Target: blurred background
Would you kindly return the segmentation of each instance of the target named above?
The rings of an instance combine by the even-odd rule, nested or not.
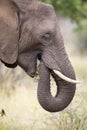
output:
[[[42,109],[37,100],[38,75],[33,79],[28,76],[19,66],[17,68],[13,69],[6,68],[1,62],[0,65],[0,130],[87,130],[87,0],[41,0],[44,2],[51,3],[54,7],[56,11],[56,13],[58,17],[58,21],[60,25],[62,36],[63,34],[64,41],[66,48],[68,54],[73,65],[78,79],[82,81],[82,83],[77,85],[77,88],[75,96],[72,102],[65,110],[58,113],[49,113]],[[52,89],[52,93],[55,93],[55,83],[51,78]]]

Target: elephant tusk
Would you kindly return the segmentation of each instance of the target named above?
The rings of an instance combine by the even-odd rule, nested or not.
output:
[[[57,75],[62,79],[66,81],[74,84],[78,84],[82,82],[80,81],[74,80],[67,77],[60,72],[56,70],[53,70],[56,75]]]

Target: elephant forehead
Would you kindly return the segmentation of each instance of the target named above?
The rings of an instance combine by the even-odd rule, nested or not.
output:
[[[42,3],[40,3],[38,7],[38,11],[40,12],[40,15],[48,16],[52,16],[50,17],[55,16],[55,12],[52,6],[53,5]]]
[[[38,34],[40,33],[41,34],[46,32],[47,34],[47,32],[52,33],[54,33],[55,29],[56,31],[57,23],[57,19],[55,18],[56,19],[49,18],[45,16],[44,18],[43,16],[41,17],[36,18],[38,17],[35,18],[34,16],[30,18],[25,22],[23,27],[29,32],[29,31],[35,34],[35,33]]]
[[[36,31],[37,34],[41,34],[41,35],[45,33],[54,33],[56,29],[56,23],[53,21],[47,20],[43,20],[45,21],[38,22],[37,26],[35,28],[37,29],[34,30],[34,34]]]
[[[41,18],[39,19],[43,18],[42,19],[45,17],[55,18],[55,12],[53,7],[51,6],[53,5],[42,3],[44,2],[34,1],[33,2],[32,1],[30,5],[29,3],[28,9],[26,13],[28,13],[26,14],[30,16],[29,17]]]
[[[35,7],[33,3],[31,7],[30,5],[29,11],[27,12],[29,17],[27,22],[27,26],[31,31],[33,28],[34,32],[35,30],[39,32],[37,33],[41,32],[39,33],[46,31],[46,30],[49,31],[54,32],[56,26],[57,20],[57,18],[54,10],[52,6],[48,4],[45,4],[41,2],[37,2],[37,4],[35,4]],[[38,31],[37,29],[38,27]]]

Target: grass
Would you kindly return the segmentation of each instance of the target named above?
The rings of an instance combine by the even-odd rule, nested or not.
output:
[[[23,72],[21,78],[18,78],[20,74],[18,71],[21,71],[18,67],[16,71],[18,80],[19,81],[13,82],[13,77],[12,79],[13,75],[12,74],[10,78],[7,78],[10,76],[4,77],[8,79],[7,81],[6,79],[6,84],[2,82],[1,81],[1,86],[5,87],[1,90],[0,97],[0,110],[4,109],[6,114],[6,116],[0,117],[0,130],[87,130],[87,82],[86,84],[87,78],[87,69],[86,71],[87,65],[87,58],[86,56],[82,57],[78,55],[79,56],[72,56],[72,59],[71,59],[76,72],[77,76],[78,79],[82,80],[82,84],[78,84],[77,86],[77,90],[74,98],[72,102],[64,111],[57,113],[49,113],[42,109],[37,100],[37,96],[36,92],[37,86],[37,82],[34,82],[34,78],[33,80],[30,78]],[[14,82],[16,86],[16,89],[11,89],[11,87],[9,91],[8,85],[9,86],[13,86]],[[7,69],[6,69],[8,73],[9,73]],[[11,85],[11,81],[13,84]],[[3,73],[2,76],[4,75]],[[6,87],[7,84],[7,89]],[[10,81],[10,85],[9,84]]]

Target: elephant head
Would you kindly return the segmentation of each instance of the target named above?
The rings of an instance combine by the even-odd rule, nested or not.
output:
[[[38,1],[30,0],[0,0],[0,58],[3,63],[8,67],[14,67],[18,65],[22,67],[29,76],[34,77],[37,69],[37,59],[40,59],[39,75],[40,76],[37,95],[38,95],[38,99],[42,107],[48,111],[52,112],[56,112],[62,110],[67,107],[72,100],[75,92],[76,86],[77,81],[76,80],[74,71],[70,61],[65,50],[65,49],[58,22],[55,12],[52,6]],[[52,75],[56,83],[57,87],[57,92],[55,97],[52,96],[50,90],[50,75]]]

